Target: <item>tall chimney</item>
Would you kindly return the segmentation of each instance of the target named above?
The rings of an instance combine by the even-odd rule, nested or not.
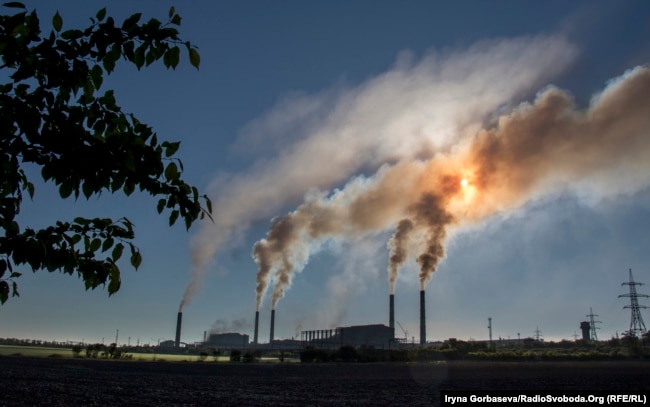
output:
[[[180,347],[181,332],[182,316],[182,312],[178,312],[177,317],[176,333],[175,340],[175,347],[178,348]]]
[[[395,329],[394,312],[394,294],[390,294],[389,299],[389,326],[393,331],[393,333]]]
[[[258,333],[259,315],[259,311],[256,311],[255,318],[254,337],[254,344],[257,345],[258,343]]]
[[[270,336],[270,341],[268,342],[272,345],[273,344],[274,336],[274,327],[275,313],[275,309],[272,309],[271,314]]]
[[[420,294],[420,343],[423,347],[426,343],[426,328],[425,305],[425,291],[421,289]]]

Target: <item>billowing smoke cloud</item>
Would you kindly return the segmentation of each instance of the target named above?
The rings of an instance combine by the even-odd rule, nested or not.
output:
[[[263,269],[276,270],[273,303],[277,302],[276,292],[286,292],[294,273],[302,270],[309,255],[309,249],[326,239],[349,238],[383,231],[398,225],[397,235],[406,218],[411,222],[422,247],[417,258],[420,268],[420,284],[423,289],[443,256],[448,225],[478,222],[496,213],[514,209],[536,197],[568,187],[584,189],[600,196],[633,190],[650,184],[650,97],[650,68],[639,67],[612,81],[605,90],[594,98],[586,110],[579,110],[566,92],[550,87],[538,94],[534,102],[521,104],[509,114],[497,117],[494,127],[478,131],[473,138],[460,138],[454,147],[425,159],[403,160],[395,164],[382,166],[372,177],[356,177],[330,195],[312,197],[290,214],[275,220],[266,238],[259,242],[269,248],[281,248],[281,252],[265,253],[265,259],[272,259]],[[258,273],[258,279],[268,277],[270,273]],[[411,232],[404,232],[400,239],[405,240]],[[264,294],[258,291],[258,304]]]
[[[545,37],[541,36],[481,42],[461,51],[428,54],[417,62],[408,52],[401,54],[391,69],[355,87],[348,87],[344,84],[318,94],[287,97],[266,115],[247,126],[238,145],[239,151],[245,145],[272,145],[271,151],[278,154],[258,160],[247,173],[235,175],[221,174],[209,188],[215,208],[214,223],[205,222],[192,242],[193,271],[183,299],[187,304],[201,285],[201,277],[217,253],[240,243],[242,236],[252,222],[271,218],[288,206],[298,204],[308,191],[328,190],[342,184],[358,173],[372,174],[390,164],[430,158],[435,152],[449,150],[462,138],[475,134],[489,116],[524,97],[566,68],[576,54],[575,48],[561,37]],[[261,303],[259,292],[264,292],[273,271],[280,280],[291,272],[279,271],[281,262],[296,269],[295,257],[270,259],[276,269],[263,271],[258,279],[258,308]],[[274,245],[273,238],[261,243],[256,258],[263,262],[265,245]],[[278,285],[274,297],[283,295],[283,285]],[[279,247],[271,247],[266,255],[273,256]],[[365,211],[362,198],[357,211]]]

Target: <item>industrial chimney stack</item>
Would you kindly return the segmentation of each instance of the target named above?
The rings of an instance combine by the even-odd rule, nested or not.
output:
[[[393,331],[393,333],[395,329],[394,308],[394,294],[390,294],[389,299],[389,326]]]
[[[421,289],[420,294],[420,342],[421,346],[425,346],[426,342],[426,328],[425,305],[425,291]]]
[[[255,318],[254,337],[254,344],[257,345],[258,343],[258,334],[259,316],[259,311],[256,311]]]
[[[181,332],[182,316],[182,312],[178,312],[177,317],[176,331],[175,342],[175,347],[178,348],[180,347]]]
[[[274,340],[274,329],[275,313],[275,309],[272,309],[271,314],[270,336],[270,339],[269,344],[272,345]]]

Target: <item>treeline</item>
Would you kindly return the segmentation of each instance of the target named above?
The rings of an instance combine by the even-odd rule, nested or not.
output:
[[[304,363],[333,362],[417,362],[466,360],[467,361],[587,361],[610,360],[650,360],[650,342],[647,334],[642,339],[635,337],[625,337],[601,342],[569,341],[553,342],[527,341],[517,345],[498,347],[490,347],[486,342],[469,342],[453,339],[446,340],[440,347],[429,347],[414,349],[376,349],[372,347],[361,347],[343,346],[336,350],[307,347],[300,354],[300,360]]]
[[[56,341],[51,341],[31,339],[5,338],[0,338],[0,345],[13,346],[36,346],[41,347],[64,348],[68,348],[71,346],[71,342],[67,341],[66,342]]]
[[[75,357],[80,357],[85,350],[85,356],[89,358],[120,359],[132,359],[133,355],[128,354],[118,348],[114,342],[107,346],[106,345],[97,343],[98,344],[89,344],[84,347],[80,345],[74,345],[72,348],[72,352]]]

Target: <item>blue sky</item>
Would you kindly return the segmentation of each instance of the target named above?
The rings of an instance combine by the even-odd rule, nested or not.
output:
[[[216,224],[194,225],[188,234],[181,225],[168,228],[166,217],[156,215],[156,200],[144,195],[106,195],[86,201],[61,201],[54,186],[38,184],[34,201],[23,203],[22,226],[38,227],[80,215],[127,217],[136,224],[136,241],[145,259],[137,273],[124,263],[121,290],[110,298],[103,290],[86,291],[77,276],[25,270],[18,282],[21,294],[0,308],[0,336],[65,340],[112,341],[118,328],[121,342],[151,343],[173,337],[178,306],[191,280],[199,283],[184,311],[183,341],[201,341],[204,331],[214,329],[252,333],[257,265],[251,256],[253,244],[265,236],[273,218],[294,211],[307,197],[327,197],[361,175],[371,183],[378,169],[404,161],[430,158],[481,131],[552,85],[569,92],[580,110],[614,78],[650,60],[650,6],[646,1],[434,2],[357,1],[353,2],[244,1],[174,4],[182,17],[181,34],[200,48],[201,68],[196,72],[186,60],[173,72],[156,65],[139,71],[123,63],[105,82],[105,89],[114,89],[119,105],[153,127],[161,139],[182,141],[178,154],[185,166],[184,179],[210,194],[215,204]],[[538,326],[546,339],[572,338],[591,307],[599,317],[599,337],[606,338],[629,329],[629,310],[623,310],[627,270],[632,267],[636,280],[650,283],[647,230],[650,223],[650,174],[645,166],[600,167],[577,178],[553,178],[559,186],[544,188],[477,221],[453,230],[445,243],[448,252],[427,286],[428,339],[486,339],[488,317],[492,318],[494,337],[532,336]],[[313,254],[277,306],[275,337],[291,338],[301,329],[388,322],[387,243],[393,231],[379,227],[371,232],[313,243]],[[413,337],[418,333],[418,267],[412,259],[406,262],[396,283],[396,318]],[[93,1],[25,2],[37,10],[45,27],[57,9],[66,27],[81,27],[105,4]],[[171,1],[111,2],[106,10],[119,21],[135,12],[165,20]],[[266,296],[261,308],[260,339],[267,340],[271,301]],[[422,136],[432,142],[425,154],[419,150]]]

